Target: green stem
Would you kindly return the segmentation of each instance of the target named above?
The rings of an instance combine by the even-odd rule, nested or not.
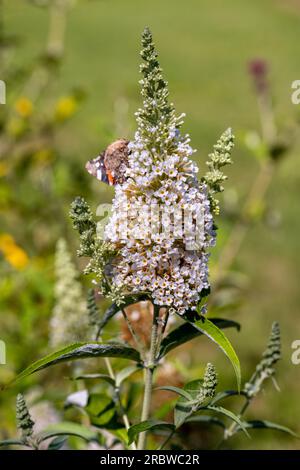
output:
[[[173,430],[167,437],[159,447],[157,450],[163,450],[164,448],[168,443],[171,439],[175,433],[175,430]]]
[[[116,397],[122,417],[123,422],[126,429],[128,431],[130,424],[127,414],[126,414],[122,404],[119,388],[115,388],[115,393]],[[116,377],[111,362],[109,358],[105,357],[104,360],[109,376],[115,381]],[[96,337],[96,341],[98,341],[102,342],[102,337],[97,333]],[[133,442],[130,447],[130,449],[135,450],[136,450],[136,446]]]
[[[231,426],[228,429],[224,437],[224,440],[226,440],[234,435],[236,430],[238,427],[237,423],[236,422],[232,422]],[[239,418],[241,418],[250,404],[250,400],[248,398],[247,400],[243,406],[239,414]]]
[[[232,422],[232,423],[229,427],[224,430],[224,433],[222,438],[217,447],[217,449],[221,448],[222,444],[236,433],[238,426],[236,422]],[[247,398],[247,400],[244,404],[238,416],[241,418],[247,409],[251,401],[251,399]]]
[[[61,1],[56,0],[51,3],[49,14],[49,29],[47,42],[45,50],[45,55],[55,57],[58,59],[56,66],[60,64],[64,50],[66,23],[66,18],[69,0]],[[37,62],[28,79],[25,83],[19,95],[28,97],[32,102],[36,102],[47,88],[53,68],[52,66],[52,62],[48,60],[49,61]],[[0,151],[0,158],[4,158],[8,154],[12,153],[15,148],[15,141],[10,138],[4,139]],[[9,112],[10,117],[15,112],[13,107]],[[1,49],[0,52],[0,59],[2,59],[1,54]]]
[[[63,55],[64,49],[66,26],[66,18],[67,10],[69,6],[69,0],[61,1],[54,0],[50,7],[50,20],[48,37],[47,52],[49,56],[53,56],[59,58]]]
[[[149,360],[145,366],[144,375],[144,395],[141,418],[141,422],[148,420],[150,414],[152,391],[153,380],[153,376],[156,366],[156,354],[158,338],[158,329],[159,325],[158,321],[159,317],[159,307],[155,305],[154,306],[153,321],[152,326],[151,339],[149,355]],[[146,432],[142,432],[144,433],[140,433],[138,441],[138,450],[141,450],[145,449],[146,441]]]
[[[254,206],[263,202],[267,191],[269,187],[273,177],[275,166],[271,153],[271,149],[277,135],[277,131],[274,119],[274,115],[270,95],[263,93],[258,95],[258,103],[260,116],[262,135],[263,141],[268,145],[268,159],[261,165],[259,173],[254,181],[240,214],[241,214],[232,230],[224,248],[223,248],[219,262],[219,269],[215,280],[216,284],[220,284],[232,265],[239,251],[245,237],[253,220],[252,211]],[[210,303],[212,298],[211,296]]]
[[[268,160],[267,162],[261,165],[260,170],[251,188],[246,201],[241,212],[241,214],[234,226],[221,253],[218,265],[218,271],[214,279],[216,285],[220,284],[228,272],[237,256],[238,253],[250,227],[253,220],[251,213],[254,205],[262,203],[264,201],[265,195],[273,177],[275,167],[273,162]],[[213,296],[210,296],[210,303],[212,302]]]
[[[142,357],[142,359],[145,359],[145,349],[143,344],[140,338],[134,329],[128,316],[126,313],[125,309],[123,309],[121,310],[125,321],[127,325],[129,331],[136,344],[137,347]]]

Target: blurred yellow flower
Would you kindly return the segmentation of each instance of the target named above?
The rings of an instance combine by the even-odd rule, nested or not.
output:
[[[53,158],[54,153],[52,149],[48,148],[44,148],[39,150],[33,154],[34,161],[38,164],[43,164],[41,165],[48,164]]]
[[[26,125],[24,120],[18,117],[18,118],[10,118],[6,126],[6,131],[7,129],[8,134],[14,137],[18,137],[22,135],[26,130]]]
[[[15,242],[12,236],[8,234],[4,233],[2,234],[0,234],[0,250],[5,251],[11,247],[11,246],[15,244]]]
[[[15,244],[14,250],[6,255],[6,260],[15,268],[19,270],[20,270],[24,269],[27,265],[29,261],[28,257],[25,251],[16,245]]]
[[[77,108],[77,103],[74,97],[70,96],[65,96],[67,97],[63,97],[57,102],[55,110],[55,115],[56,119],[61,120],[65,120],[69,118],[76,112]]]
[[[4,162],[0,162],[0,177],[2,177],[6,175],[8,173],[9,169],[8,165]]]
[[[0,250],[3,254],[6,260],[10,265],[19,270],[23,269],[28,265],[29,259],[27,253],[20,247],[16,243],[12,236],[4,233],[0,235]]]
[[[23,117],[24,118],[30,117],[33,111],[33,104],[29,99],[25,97],[22,97],[18,99],[15,104],[15,109],[19,115]]]

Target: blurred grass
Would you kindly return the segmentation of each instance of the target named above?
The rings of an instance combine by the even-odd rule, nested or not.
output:
[[[136,0],[92,0],[78,1],[69,13],[66,44],[66,55],[57,80],[49,92],[64,95],[73,85],[80,85],[87,91],[88,98],[81,112],[77,114],[60,135],[60,144],[69,158],[76,159],[81,166],[117,135],[116,105],[122,100],[128,101],[128,111],[124,115],[121,127],[128,128],[128,137],[135,131],[133,115],[140,102],[138,85],[139,37],[144,26],[149,25],[153,31],[165,75],[169,82],[171,97],[178,111],[187,113],[185,128],[191,135],[193,146],[199,150],[197,157],[203,168],[206,156],[219,134],[230,125],[239,138],[245,129],[258,129],[258,113],[251,85],[247,75],[247,62],[259,56],[269,61],[278,123],[286,125],[299,117],[299,110],[290,101],[291,82],[299,77],[298,45],[299,34],[300,2],[289,0],[253,0],[249,2],[234,0],[208,0],[183,2],[176,0],[143,2]],[[242,333],[228,333],[240,356],[245,377],[250,374],[263,349],[272,321],[276,319],[280,321],[283,338],[283,359],[279,367],[278,378],[282,392],[278,394],[269,383],[265,395],[258,399],[251,412],[253,417],[272,420],[287,425],[300,432],[298,405],[300,369],[290,363],[291,342],[300,337],[300,330],[297,326],[300,299],[299,284],[300,271],[298,202],[300,195],[299,136],[293,151],[280,166],[267,197],[267,204],[281,213],[281,225],[274,229],[260,223],[250,230],[236,264],[249,276],[250,282],[244,304],[236,319],[242,323]],[[9,32],[22,35],[22,44],[13,60],[18,64],[24,64],[42,51],[47,23],[46,11],[17,0],[8,0],[6,4],[6,27]],[[256,173],[258,164],[238,140],[227,188],[236,188],[242,200]],[[251,441],[240,436],[239,448],[299,448],[298,442],[275,433],[255,432]],[[201,362],[209,360],[216,363],[222,383],[233,386],[233,374],[226,360],[209,344],[202,340],[193,344],[192,355],[198,345]],[[91,181],[96,201],[110,200],[112,194]],[[219,223],[219,234],[227,233],[229,225],[221,216]]]

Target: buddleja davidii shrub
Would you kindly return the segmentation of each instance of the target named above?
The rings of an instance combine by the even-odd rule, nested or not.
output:
[[[106,228],[104,240],[99,237],[95,220],[86,201],[78,197],[72,204],[71,217],[80,237],[79,255],[89,259],[85,272],[93,275],[95,288],[101,295],[110,297],[113,302],[106,312],[99,316],[94,292],[89,293],[87,306],[90,322],[96,330],[95,341],[73,343],[32,364],[17,377],[19,381],[34,372],[59,363],[98,357],[104,358],[107,374],[82,375],[77,379],[105,381],[113,391],[113,398],[85,390],[71,400],[73,404],[84,409],[94,426],[108,429],[125,447],[142,449],[147,447],[147,432],[167,431],[167,438],[159,447],[164,448],[188,420],[200,420],[203,412],[207,411],[226,417],[247,434],[247,427],[239,416],[217,404],[222,397],[216,395],[217,375],[213,365],[208,363],[202,379],[191,382],[182,388],[166,386],[160,388],[179,395],[174,411],[174,423],[155,420],[151,415],[151,403],[155,370],[170,351],[198,336],[205,335],[217,344],[230,360],[237,378],[237,394],[240,390],[241,376],[239,361],[234,349],[221,329],[239,326],[233,321],[205,316],[205,301],[210,292],[208,276],[208,253],[216,240],[214,217],[219,211],[216,194],[222,190],[222,183],[226,178],[222,171],[223,166],[231,162],[230,155],[233,145],[233,135],[229,129],[222,135],[209,158],[208,171],[199,181],[196,176],[199,168],[191,159],[193,152],[188,135],[181,136],[182,116],[177,117],[173,105],[168,102],[168,87],[163,77],[150,31],[146,28],[142,37],[142,88],[143,106],[137,113],[137,132],[128,146],[129,152],[125,181],[117,185],[111,217]],[[142,207],[154,205],[168,207],[173,214],[176,227],[175,208],[185,209],[188,205],[202,214],[204,223],[197,227],[193,221],[187,234],[183,233],[179,240],[168,231],[168,237],[149,231],[145,212],[142,226],[137,217],[132,216],[128,227],[130,236],[123,237],[119,229],[122,225],[124,205],[135,212]],[[123,386],[126,380],[142,368],[144,372],[144,388],[140,421],[131,423],[129,404],[124,405]],[[148,349],[141,341],[126,312],[126,308],[143,300],[152,302],[152,323]],[[123,316],[132,337],[134,346],[115,341],[102,342],[101,334],[108,322],[120,312]],[[115,371],[111,357],[133,362],[131,366]],[[196,228],[197,244],[191,246],[191,235]],[[168,323],[176,326],[168,329]],[[81,436],[88,431],[76,433]],[[66,434],[72,431],[67,427]]]

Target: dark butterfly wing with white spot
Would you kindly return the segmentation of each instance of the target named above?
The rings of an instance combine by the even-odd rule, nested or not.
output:
[[[102,152],[99,156],[94,159],[90,160],[87,162],[85,167],[89,174],[90,174],[98,179],[98,180],[107,184],[109,184],[109,182],[104,161],[104,153],[106,152]]]

